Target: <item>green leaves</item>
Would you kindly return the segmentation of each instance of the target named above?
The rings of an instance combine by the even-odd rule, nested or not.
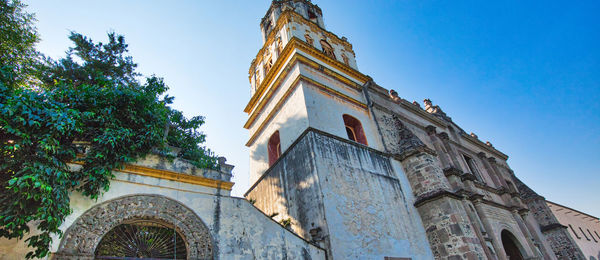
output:
[[[21,238],[30,231],[27,224],[34,223],[41,233],[27,239],[28,245],[34,249],[27,257],[42,257],[47,256],[52,234],[61,234],[59,227],[71,212],[69,194],[77,191],[94,200],[110,187],[110,180],[114,177],[112,170],[143,157],[153,150],[166,150],[168,145],[182,148],[179,157],[189,160],[198,167],[217,168],[216,156],[208,149],[201,146],[207,137],[197,129],[205,122],[203,117],[184,118],[183,113],[168,107],[174,99],[164,94],[168,89],[161,78],[152,75],[143,83],[138,81],[139,74],[135,71],[136,65],[128,54],[124,38],[111,32],[108,36],[108,43],[96,43],[81,34],[71,33],[70,38],[74,44],[67,57],[56,61],[47,59],[42,63],[32,46],[38,38],[30,15],[22,12],[23,5],[16,1],[10,2],[0,0],[1,22],[14,23],[12,27],[0,27],[2,37],[9,37],[9,41],[0,41],[0,237]],[[67,164],[75,161],[83,163],[83,167],[72,168]]]
[[[33,15],[23,11],[25,5],[18,1],[1,0],[0,3],[0,65],[1,70],[0,77],[3,81],[21,85],[28,81],[33,73],[33,69],[37,62],[38,52],[34,49],[34,45],[39,39],[33,23],[35,19]]]

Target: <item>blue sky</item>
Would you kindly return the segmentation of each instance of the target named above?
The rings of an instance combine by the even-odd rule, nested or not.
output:
[[[395,90],[408,101],[430,98],[467,132],[474,132],[484,141],[489,140],[498,149],[509,155],[509,164],[521,179],[547,199],[600,217],[600,15],[600,2],[593,1],[343,1],[314,1],[322,8],[327,29],[348,39],[354,46],[360,71],[371,76],[381,86]],[[248,116],[242,111],[250,97],[248,70],[251,61],[262,45],[258,23],[270,5],[270,0],[192,1],[59,1],[25,0],[29,11],[36,13],[42,41],[37,45],[40,51],[55,58],[61,57],[70,45],[67,37],[70,30],[104,41],[109,30],[124,35],[142,74],[163,76],[170,87],[169,94],[176,97],[174,106],[189,116],[205,115],[207,122],[203,129],[208,136],[207,145],[234,165],[234,195],[240,196],[249,188],[247,132],[242,126]]]

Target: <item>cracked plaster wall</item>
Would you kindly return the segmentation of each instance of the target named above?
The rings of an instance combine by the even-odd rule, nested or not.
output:
[[[307,239],[312,239],[310,230],[316,228],[322,229],[314,239],[325,247],[330,248],[329,253],[333,259],[381,258],[388,257],[412,257],[412,259],[432,259],[425,232],[417,211],[412,204],[414,200],[407,180],[402,172],[400,164],[384,155],[359,144],[326,134],[316,130],[308,130],[292,148],[285,154],[247,194],[248,199],[258,199],[255,205],[268,214],[278,212],[276,219],[290,218],[292,222],[291,229]]]

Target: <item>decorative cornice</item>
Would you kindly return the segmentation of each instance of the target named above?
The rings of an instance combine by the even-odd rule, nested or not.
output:
[[[482,202],[484,199],[484,195],[480,194],[475,194],[471,195],[468,199],[474,202]]]
[[[508,211],[512,211],[514,207],[510,207],[493,201],[487,199],[486,200],[484,196],[479,194],[472,195],[474,196],[469,197],[469,201],[470,200],[475,204],[481,203],[499,208],[501,208]]]
[[[500,195],[507,193],[506,188],[502,186],[499,188],[495,188],[479,182],[474,182],[475,186],[481,189]]]
[[[282,86],[283,81],[287,76],[290,72],[293,67],[297,64],[301,64],[305,65],[314,69],[318,69],[322,73],[329,76],[358,91],[360,91],[360,86],[354,82],[348,79],[342,75],[336,72],[322,66],[303,55],[299,53],[295,53],[291,58],[280,74],[277,79],[272,86],[266,93],[251,114],[244,126],[244,128],[249,129],[257,118],[257,116],[261,114],[263,109],[276,91]],[[344,96],[348,96],[340,92],[334,91]],[[316,84],[325,85],[318,83],[314,83]],[[331,89],[331,88],[325,86],[326,88]]]
[[[477,178],[471,173],[465,173],[467,172],[463,173],[460,177],[462,182],[463,181],[468,180],[470,181],[477,182]]]
[[[266,49],[270,47],[277,37],[276,36],[277,32],[281,30],[284,25],[290,22],[299,22],[303,24],[308,25],[311,29],[316,31],[320,31],[324,34],[330,39],[332,43],[337,44],[344,46],[345,50],[355,55],[355,54],[350,43],[340,38],[335,34],[320,27],[315,23],[311,21],[306,19],[301,15],[291,10],[286,10],[281,13],[276,23],[276,26],[272,29],[267,38],[262,48],[258,52],[255,59],[253,60],[249,69],[249,78],[256,69],[256,65],[261,63],[264,56]],[[291,42],[291,38],[287,45]]]
[[[518,214],[522,216],[523,217],[530,213],[530,210],[526,208],[520,208],[522,209],[518,210]]]
[[[314,86],[319,90],[335,96],[341,99],[362,109],[367,109],[367,105],[355,99],[325,85],[317,82],[303,75],[299,75],[293,82],[281,98],[274,107],[265,118],[247,142],[245,146],[251,146],[262,132],[268,123],[282,107],[289,97],[294,90],[296,89],[300,82],[305,82]],[[256,116],[248,120],[244,127],[248,128],[255,122]]]
[[[387,90],[384,88],[375,84],[370,84],[369,89],[370,93],[376,94],[386,100],[391,102],[387,104],[380,104],[376,101],[378,100],[374,100],[373,106],[379,108],[383,111],[390,113],[394,113],[403,118],[404,121],[409,122],[414,126],[422,129],[426,128],[421,124],[409,119],[397,111],[395,111],[387,107],[390,104],[396,104],[405,109],[418,115],[439,127],[443,128],[447,128],[448,124],[442,120],[438,118],[419,107],[405,100],[400,98],[396,101],[391,100],[387,94]]]
[[[503,159],[503,160],[507,160],[509,156],[501,152],[495,148],[484,143],[478,139],[470,135],[463,132],[459,134],[465,139],[479,147],[483,150],[488,151],[493,154]]]
[[[284,67],[282,66],[290,60],[292,55],[299,55],[294,50],[299,50],[311,55],[311,57],[347,75],[346,77],[331,70],[328,71],[339,75],[338,78],[347,78],[345,79],[341,79],[342,82],[354,82],[350,77],[354,79],[359,84],[364,84],[369,78],[365,75],[338,61],[327,56],[320,51],[301,40],[293,36],[282,52],[282,55],[277,60],[271,69],[267,74],[243,111],[249,114],[254,108],[270,86],[278,79],[283,78],[282,75],[276,77]],[[313,63],[318,64],[314,60]],[[353,84],[359,87],[356,83]]]
[[[442,140],[447,141],[451,140],[450,139],[449,136],[446,132],[442,132],[436,135]]]
[[[257,138],[259,134],[263,131],[267,124],[281,108],[285,102],[297,87],[299,84],[301,77],[297,77],[291,84],[290,86],[283,95],[280,100],[276,103],[274,107],[258,127],[249,139],[245,145],[248,146],[252,145]],[[252,124],[254,120],[253,118],[250,118],[244,126],[245,128],[249,128]]]
[[[143,176],[186,183],[208,187],[229,190],[231,190],[234,183],[226,181],[212,179],[194,175],[185,174],[183,173],[166,170],[157,169],[148,167],[130,164],[126,164],[120,169],[114,169],[114,171]],[[83,162],[73,162],[74,164],[83,165]]]

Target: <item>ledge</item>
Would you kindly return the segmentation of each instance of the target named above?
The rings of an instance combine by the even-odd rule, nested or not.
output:
[[[557,223],[551,223],[553,224],[544,225],[540,225],[540,230],[543,232],[560,228],[562,229],[566,229],[567,227],[561,224]]]
[[[453,192],[452,192],[445,190],[438,190],[420,196],[416,198],[415,203],[413,204],[415,207],[419,207],[429,202],[435,201],[445,197],[453,198],[454,199],[461,200],[462,198],[461,196]]]
[[[208,187],[227,190],[231,190],[234,183],[229,181],[218,180],[195,175],[192,175],[180,172],[153,168],[145,166],[136,165],[132,164],[126,164],[120,169],[113,169],[113,171],[121,172],[131,174],[142,176],[151,177],[161,179],[186,183]],[[79,162],[72,162],[72,164],[82,165],[85,163]]]

